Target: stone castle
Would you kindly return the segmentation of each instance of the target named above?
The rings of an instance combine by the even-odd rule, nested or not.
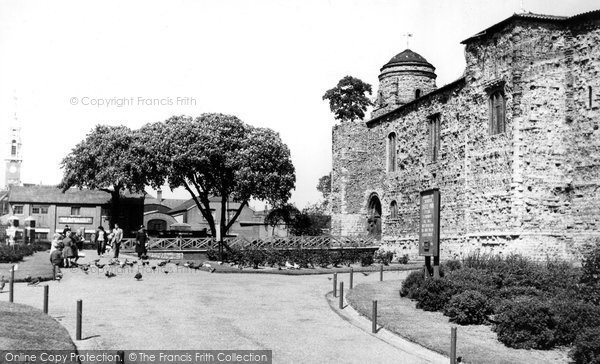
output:
[[[516,14],[463,41],[465,46],[466,68],[462,77],[438,89],[435,83],[435,67],[418,54],[408,49],[395,56],[381,68],[376,105],[369,121],[357,123],[343,123],[333,128],[332,213],[332,233],[338,235],[372,235],[381,238],[383,244],[398,253],[416,257],[418,253],[420,191],[438,187],[441,195],[440,241],[442,259],[464,256],[473,251],[502,253],[519,252],[538,259],[549,257],[575,259],[583,244],[600,236],[600,10],[569,17],[551,16],[528,13]]]

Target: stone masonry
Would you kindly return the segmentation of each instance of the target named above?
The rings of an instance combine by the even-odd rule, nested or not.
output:
[[[406,49],[382,67],[376,108],[367,122],[340,124],[333,128],[332,229],[336,235],[366,235],[370,203],[374,198],[381,202],[381,238],[384,246],[415,258],[418,252],[419,218],[419,192],[431,188],[439,188],[441,195],[441,259],[464,256],[474,251],[501,253],[519,252],[537,259],[554,258],[577,259],[583,244],[600,237],[600,10],[571,17],[562,17],[531,14],[517,14],[464,41],[466,66],[462,78],[436,89],[434,67],[418,54]],[[431,125],[439,119],[439,148],[434,159],[435,134]],[[502,129],[496,130],[492,121],[495,117],[502,122]],[[395,217],[391,211],[394,201],[398,209]],[[390,149],[392,135],[395,139],[395,151]],[[498,103],[492,102],[494,95],[501,95]]]

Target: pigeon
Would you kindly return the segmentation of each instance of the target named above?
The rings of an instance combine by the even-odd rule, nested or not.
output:
[[[300,269],[300,266],[296,263],[294,263],[293,268],[296,269]]]
[[[332,280],[332,278],[331,277],[327,277],[328,280]]]
[[[162,267],[166,265],[167,263],[166,261],[162,261],[158,263],[157,262],[157,266]]]
[[[94,263],[98,263],[100,260],[100,258],[93,260]]]
[[[170,272],[167,270],[165,270],[164,273],[167,274]]]
[[[32,278],[32,277],[28,275],[24,280],[26,282],[31,282]]]
[[[137,272],[134,277],[137,281],[141,280],[142,276],[143,275],[139,272]]]
[[[188,267],[190,267],[190,262],[189,261],[183,264],[183,266],[187,268]]]
[[[108,279],[109,278],[115,277],[116,275],[115,273],[108,271],[105,273],[105,275]]]
[[[285,267],[288,269],[292,269],[295,267],[290,263],[288,262],[290,261],[286,261],[285,263]]]
[[[366,272],[361,272],[364,276],[368,276],[370,274]]]
[[[152,268],[151,266],[152,270],[156,270],[156,266],[152,266]]]
[[[175,262],[174,264],[177,266],[181,265],[180,264],[180,262]]]
[[[106,264],[96,264],[96,265],[99,269],[103,269],[104,268]]]
[[[120,268],[124,268],[126,264],[125,262],[120,262],[122,263],[119,263]]]
[[[32,286],[37,285],[40,283],[41,279],[41,277],[37,277],[37,278],[31,280],[28,284],[28,286]]]
[[[209,264],[204,264],[205,267],[209,268],[213,267]],[[200,266],[202,266],[201,264]]]
[[[223,265],[223,262],[222,261],[218,261],[217,264],[219,265]]]
[[[81,268],[80,269],[83,271],[84,271],[84,273],[88,274],[89,268],[89,266],[83,265],[79,267]]]

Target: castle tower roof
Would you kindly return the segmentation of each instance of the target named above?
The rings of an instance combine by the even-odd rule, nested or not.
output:
[[[380,70],[391,67],[399,65],[421,65],[426,66],[433,67],[426,59],[417,53],[409,49],[407,49],[402,52],[398,54],[391,58],[389,62],[384,65]]]

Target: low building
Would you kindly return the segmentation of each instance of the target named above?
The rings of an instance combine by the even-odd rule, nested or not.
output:
[[[246,205],[228,232],[228,236],[240,236],[253,239],[262,239],[274,236],[284,237],[288,235],[286,225],[278,225],[274,227],[268,226],[264,221],[268,211],[258,211]],[[192,198],[183,203],[168,212],[179,224],[189,224],[192,231],[200,231],[205,229],[211,235],[210,226],[203,216]],[[210,197],[211,209],[211,214],[216,222],[220,221],[221,211],[221,197]],[[226,218],[229,222],[233,217],[240,206],[240,202],[230,201],[227,204]]]
[[[8,206],[8,213],[3,216],[3,224],[9,216],[15,216],[19,221],[18,228],[22,231],[25,219],[32,218],[35,222],[36,240],[43,241],[51,240],[54,232],[62,232],[67,225],[74,231],[84,229],[87,240],[99,225],[108,230],[110,211],[111,195],[107,192],[83,189],[69,189],[63,193],[58,187],[54,186],[34,185],[36,186],[10,186],[8,193],[4,198]],[[143,210],[143,197],[139,195],[127,195],[122,198],[121,205],[121,214],[117,220],[126,236],[130,236],[135,232],[142,222]]]

